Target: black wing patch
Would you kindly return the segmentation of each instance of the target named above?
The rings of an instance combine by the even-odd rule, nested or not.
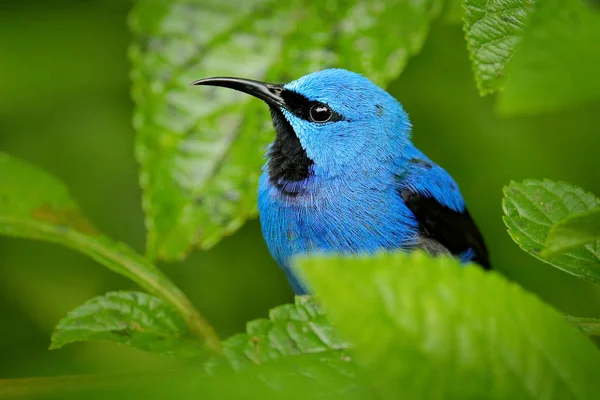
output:
[[[475,255],[473,261],[487,269],[491,268],[489,261],[488,252],[481,234],[467,209],[463,212],[457,212],[441,204],[433,198],[424,196],[407,189],[402,189],[400,194],[408,208],[412,211],[418,223],[420,235],[427,241],[433,240],[446,248],[451,254],[458,256],[471,248]]]

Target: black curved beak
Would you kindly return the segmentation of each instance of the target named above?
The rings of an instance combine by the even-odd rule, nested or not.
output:
[[[286,108],[286,103],[281,94],[284,90],[283,85],[279,84],[273,84],[247,79],[228,77],[215,77],[197,80],[190,85],[199,85],[218,86],[233,89],[256,97],[264,101],[271,106],[282,107]]]

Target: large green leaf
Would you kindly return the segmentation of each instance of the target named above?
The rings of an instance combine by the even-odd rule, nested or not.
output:
[[[182,259],[195,244],[205,249],[218,242],[223,235],[233,232],[248,218],[255,215],[257,183],[266,147],[274,136],[267,107],[259,101],[234,91],[189,87],[190,82],[203,77],[232,75],[261,80],[286,82],[323,68],[337,66],[363,73],[378,84],[385,85],[398,75],[411,55],[419,51],[427,34],[430,20],[440,13],[442,0],[394,0],[386,2],[351,0],[324,3],[316,0],[271,1],[267,0],[225,1],[176,0],[171,2],[148,0],[138,2],[131,15],[130,25],[136,39],[131,51],[133,88],[132,95],[136,105],[134,124],[137,131],[136,155],[141,165],[141,182],[148,235],[147,251],[151,258]]]
[[[127,246],[117,242],[102,234],[86,219],[62,182],[37,167],[0,152],[0,234],[18,237],[41,240],[58,243],[85,254],[112,270],[132,280],[151,293],[163,298],[173,306],[184,318],[194,332],[205,339],[210,347],[218,351],[220,344],[212,328],[196,310],[187,297],[162,272],[146,259]]]
[[[478,89],[482,95],[488,94],[503,88],[505,77],[504,69],[516,51],[522,36],[525,24],[534,7],[534,0],[465,0],[464,4],[466,12],[464,29],[466,33],[467,46],[469,50]]]
[[[108,293],[94,298],[72,311],[58,323],[52,336],[51,349],[59,348],[69,343],[83,341],[96,341],[115,342],[153,352],[177,356],[194,356],[202,353],[203,349],[197,337],[192,336],[187,325],[181,316],[174,311],[172,307],[161,299],[145,293],[128,291]]]
[[[600,206],[600,200],[591,194],[579,188],[566,183],[548,181],[527,180],[521,183],[512,182],[504,190],[503,208],[505,213],[504,221],[508,229],[509,234],[518,245],[535,257],[577,277],[595,282],[600,284],[600,240],[583,247],[570,250],[557,257],[545,258],[541,254],[545,247],[545,242],[550,228],[556,223],[574,214],[583,213]]]
[[[229,337],[223,344],[223,349],[224,358],[216,359],[215,365],[225,362],[236,370],[242,369],[254,364],[262,364],[282,357],[310,353],[318,353],[329,354],[328,357],[336,358],[348,363],[349,357],[342,351],[347,348],[348,344],[338,338],[323,311],[315,301],[313,297],[307,296],[298,296],[293,304],[282,305],[271,310],[268,319],[260,319],[252,321],[247,324],[247,332]]]
[[[600,61],[600,10],[593,5],[593,1],[579,0],[545,0],[536,2],[536,11],[529,21],[518,52],[507,68],[508,79],[505,90],[498,99],[499,111],[506,113],[529,113],[559,109],[565,107],[572,107],[587,101],[600,99],[600,82],[598,68]]]
[[[545,256],[549,256],[563,253],[569,250],[589,244],[593,244],[600,241],[600,208],[596,208],[586,213],[572,215],[560,221],[552,226],[546,239],[545,246],[545,250],[541,253]]]
[[[448,257],[434,258],[419,251],[412,254],[383,254],[373,257],[317,257],[301,260],[300,265],[309,285],[319,297],[341,336],[353,343],[354,358],[383,398],[522,399],[596,399],[600,390],[600,354],[592,342],[565,321],[562,315],[519,287],[493,272],[486,272],[473,265],[462,268],[458,260]]]

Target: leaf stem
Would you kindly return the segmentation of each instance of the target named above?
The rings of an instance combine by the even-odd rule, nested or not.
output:
[[[36,232],[36,239],[61,244],[85,254],[113,271],[122,275],[135,282],[150,293],[163,299],[173,306],[176,311],[184,318],[191,332],[216,354],[222,354],[222,344],[216,332],[209,322],[198,310],[183,292],[151,262],[126,245],[115,241],[104,235],[88,235],[71,228],[62,229],[60,235],[57,234],[57,227],[53,225],[27,221],[0,216],[0,234],[26,238],[31,238],[30,232]],[[3,230],[3,226],[12,228]]]
[[[567,321],[576,327],[581,331],[588,336],[600,336],[600,319],[594,318],[567,316],[564,317]]]
[[[77,399],[84,398],[88,395],[101,393],[114,399],[114,395],[120,395],[116,398],[130,398],[141,393],[154,393],[159,390],[184,384],[188,381],[197,381],[203,377],[198,371],[179,371],[167,370],[152,372],[117,374],[71,375],[48,377],[5,379],[0,379],[0,400],[51,398],[70,398]]]
[[[109,251],[105,246],[90,246],[88,255],[110,268],[112,264],[120,265],[132,274],[131,279],[151,293],[164,299],[174,307],[185,320],[191,332],[198,337],[213,351],[217,354],[222,354],[222,346],[221,341],[210,323],[198,310],[184,293],[156,267],[149,261],[127,247],[120,245],[126,252],[117,252]]]

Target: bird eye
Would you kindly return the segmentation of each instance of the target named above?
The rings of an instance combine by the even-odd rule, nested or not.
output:
[[[330,119],[332,115],[332,111],[327,105],[320,103],[311,106],[309,113],[310,117],[312,121],[321,123],[326,122]]]

